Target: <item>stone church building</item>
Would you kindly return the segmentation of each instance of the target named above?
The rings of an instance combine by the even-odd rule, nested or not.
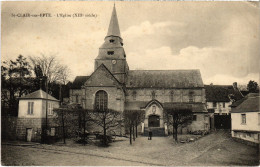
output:
[[[205,90],[201,75],[199,70],[131,70],[128,65],[123,45],[123,40],[120,33],[119,25],[115,6],[114,6],[107,34],[105,37],[104,42],[99,49],[99,53],[95,60],[94,72],[89,76],[77,76],[72,84],[70,91],[70,102],[80,103],[86,109],[94,109],[95,107],[105,109],[107,108],[123,112],[125,110],[145,110],[145,118],[139,130],[143,132],[148,128],[158,128],[167,134],[169,129],[166,124],[163,112],[165,108],[176,108],[176,106],[183,106],[190,109],[194,114],[192,124],[186,127],[186,131],[205,130],[209,130],[209,120],[206,108]]]

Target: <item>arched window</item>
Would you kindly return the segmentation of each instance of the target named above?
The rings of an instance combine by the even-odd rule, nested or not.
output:
[[[97,109],[103,111],[107,109],[108,101],[108,96],[106,92],[102,90],[101,90],[97,92],[95,98],[95,109]]]

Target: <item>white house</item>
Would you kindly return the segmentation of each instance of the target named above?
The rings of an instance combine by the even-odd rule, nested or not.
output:
[[[232,108],[231,114],[232,124],[232,137],[240,139],[254,143],[259,143],[260,139],[260,111],[259,107],[260,97],[258,93],[250,93],[243,99],[238,101],[231,106]]]
[[[21,140],[32,141],[41,141],[42,135],[42,130],[46,125],[46,110],[47,112],[47,117],[48,129],[50,130],[50,134],[55,134],[55,129],[51,127],[53,126],[52,120],[55,116],[53,112],[54,107],[55,108],[59,108],[59,100],[53,97],[42,90],[39,90],[27,95],[20,98],[19,99],[19,103],[18,116],[16,132],[17,134],[17,138]],[[47,111],[46,109],[47,106]]]

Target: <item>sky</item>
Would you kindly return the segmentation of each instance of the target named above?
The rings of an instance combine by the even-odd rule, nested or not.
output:
[[[236,81],[239,84],[247,84],[249,80],[254,80],[259,83],[260,58],[259,3],[245,2],[125,2],[119,1],[115,3],[120,28],[127,60],[130,70],[139,70],[137,69],[152,70],[199,69],[201,73],[204,84],[214,84],[229,85]],[[2,2],[1,39],[1,60],[6,60],[15,59],[20,53],[23,57],[46,55],[56,55],[60,63],[67,65],[71,70],[70,80],[73,81],[75,76],[90,75],[94,70],[94,60],[97,56],[99,47],[103,44],[108,28],[114,2],[77,2]],[[51,18],[41,17],[12,17],[12,14],[18,15],[25,13],[36,14],[45,13],[49,13],[53,16]],[[81,13],[89,17],[57,17],[57,15],[68,14]]]

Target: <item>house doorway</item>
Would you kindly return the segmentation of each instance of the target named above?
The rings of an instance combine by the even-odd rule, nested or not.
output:
[[[160,116],[156,115],[150,115],[148,119],[148,127],[160,127]]]
[[[26,131],[26,140],[27,142],[31,142],[32,136],[32,128],[27,128]]]

